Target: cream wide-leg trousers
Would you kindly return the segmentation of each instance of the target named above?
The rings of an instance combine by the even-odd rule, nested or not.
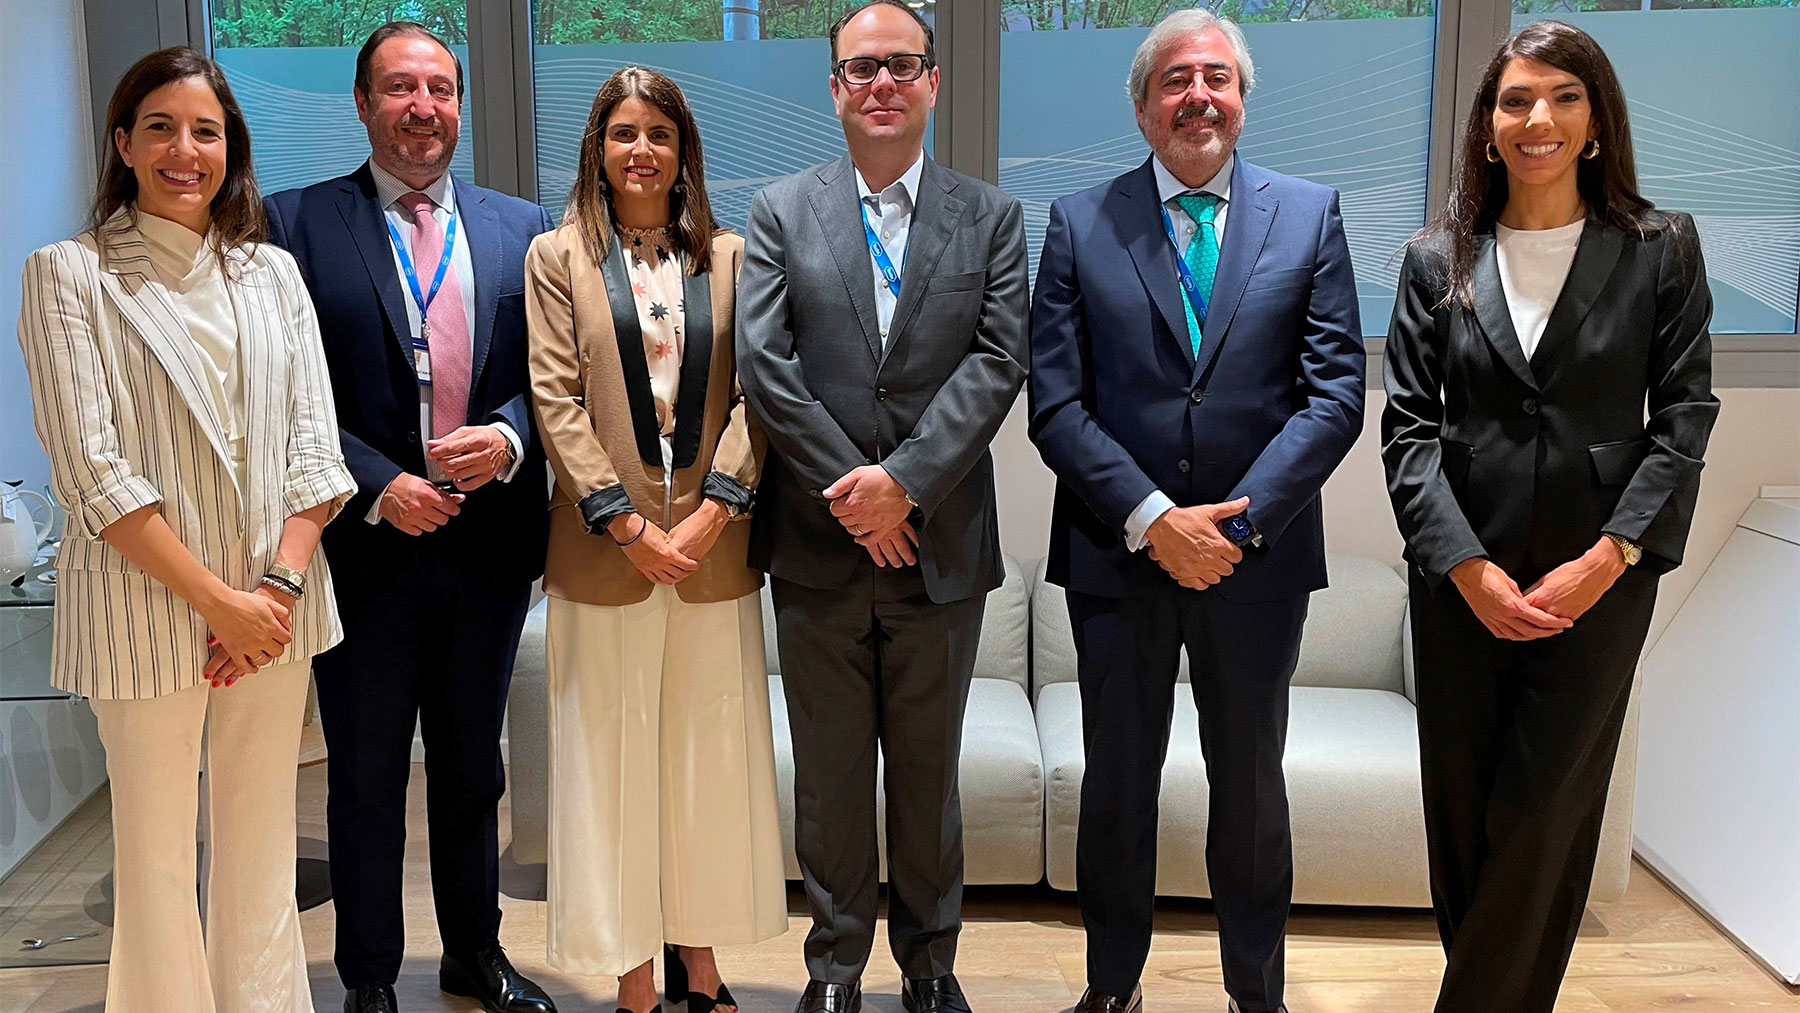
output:
[[[268,666],[224,689],[206,684],[151,699],[91,701],[107,756],[114,840],[114,924],[106,1003],[106,1013],[309,1013],[313,1010],[295,892],[297,759],[310,661]],[[207,911],[204,930],[196,897],[196,840],[203,731],[208,799]]]
[[[750,943],[777,936],[788,927],[761,611],[758,595],[717,603],[685,603],[671,586],[659,585],[645,602],[624,607],[594,606],[550,598],[546,628],[549,747],[547,960],[556,969],[582,975],[621,975],[656,956],[664,943],[697,947]]]

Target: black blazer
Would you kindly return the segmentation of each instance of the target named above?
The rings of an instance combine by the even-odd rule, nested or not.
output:
[[[403,293],[371,173],[366,164],[349,175],[272,195],[265,200],[272,241],[294,255],[313,298],[329,368],[345,460],[359,488],[341,518],[326,529],[322,540],[341,583],[352,583],[362,569],[389,570],[423,552],[451,554],[498,580],[529,582],[542,574],[548,527],[544,453],[536,434],[527,366],[523,263],[532,238],[551,227],[545,212],[535,204],[454,178],[459,220],[469,243],[476,290],[469,424],[505,421],[521,438],[524,459],[511,483],[493,481],[468,495],[457,518],[440,530],[414,538],[385,523],[370,526],[364,519],[373,502],[400,471],[424,475],[416,383]]]
[[[1435,588],[1465,559],[1485,555],[1523,587],[1590,548],[1606,532],[1643,546],[1642,568],[1660,574],[1680,564],[1697,496],[1703,454],[1720,405],[1711,392],[1710,295],[1695,226],[1686,214],[1669,214],[1661,230],[1641,234],[1589,220],[1567,279],[1531,361],[1523,356],[1503,293],[1492,233],[1478,236],[1473,309],[1443,305],[1449,246],[1436,240],[1413,243],[1406,255],[1385,353],[1386,407],[1381,421],[1389,493],[1410,560]]]
[[[880,462],[919,505],[911,519],[920,536],[919,568],[933,602],[959,601],[999,586],[1003,579],[990,443],[1024,382],[1028,352],[1026,255],[1020,204],[993,186],[925,161],[902,269],[902,286],[884,351],[878,332],[873,271],[861,221],[856,173],[848,157],[780,180],[758,194],[751,207],[737,305],[738,376],[746,402],[761,419],[770,443],[752,521],[749,563],[777,577],[820,590],[842,586],[868,556],[831,513],[821,491],[856,467]]]

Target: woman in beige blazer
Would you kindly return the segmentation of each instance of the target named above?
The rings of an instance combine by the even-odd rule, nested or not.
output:
[[[733,295],[743,247],[740,237],[715,229],[704,187],[700,139],[686,100],[672,80],[633,66],[612,75],[592,104],[564,225],[534,241],[526,263],[533,391],[542,437],[556,477],[546,575],[550,767],[547,946],[550,964],[571,973],[618,976],[620,1006],[635,1013],[657,1006],[651,960],[665,943],[668,997],[697,1013],[737,1005],[717,975],[711,947],[764,940],[785,931],[786,917],[758,575],[747,564],[747,516],[763,446],[736,387]]]
[[[189,48],[153,53],[128,70],[109,102],[106,151],[91,231],[32,253],[25,266],[19,331],[40,439],[49,454],[55,492],[71,521],[60,551],[51,682],[90,699],[108,755],[115,854],[115,909],[107,1011],[312,1010],[294,895],[296,758],[311,657],[341,637],[328,574],[316,551],[321,528],[356,488],[343,463],[314,312],[292,257],[260,241],[264,225],[244,120],[217,65]],[[203,739],[210,822],[206,925],[196,904],[196,825]]]

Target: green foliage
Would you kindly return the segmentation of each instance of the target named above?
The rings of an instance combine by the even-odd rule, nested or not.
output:
[[[211,0],[213,43],[218,48],[339,46],[359,47],[374,29],[391,20],[419,21],[452,44],[467,44],[467,0]]]
[[[398,18],[422,22],[455,45],[467,43],[467,0],[212,0],[214,44],[219,47],[357,46],[379,25]],[[637,43],[719,40],[722,36],[723,7],[743,0],[534,0],[533,41],[538,44]],[[1193,0],[1002,0],[1002,28],[1013,31],[1146,27]],[[1216,0],[1215,11],[1242,23],[1422,17],[1434,15],[1437,0]],[[834,20],[861,0],[760,0],[761,33],[764,38],[812,38],[825,35]],[[1643,0],[1515,0],[1516,14],[1547,14],[1643,9]],[[1707,8],[1794,7],[1800,0],[1651,0],[1652,10]]]

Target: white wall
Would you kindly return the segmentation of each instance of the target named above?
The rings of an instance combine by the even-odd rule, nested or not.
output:
[[[1653,644],[1763,485],[1800,485],[1800,389],[1730,389],[1717,392],[1723,406],[1707,452],[1698,505],[1688,544],[1685,564],[1663,579],[1649,641]],[[1384,474],[1379,455],[1378,426],[1386,396],[1370,391],[1363,434],[1324,490],[1328,550],[1334,553],[1366,556],[1398,564],[1403,547],[1386,494]],[[1053,481],[1025,434],[1025,404],[1023,396],[994,443],[1004,551],[1024,560],[1045,554]]]
[[[20,306],[20,274],[25,257],[39,246],[74,235],[83,224],[95,174],[93,128],[86,59],[82,0],[0,0],[0,96],[0,136],[7,140],[0,148],[0,264],[0,458],[0,480],[25,480],[29,486],[40,489],[49,481],[48,464],[33,429],[30,397],[15,332]]]

